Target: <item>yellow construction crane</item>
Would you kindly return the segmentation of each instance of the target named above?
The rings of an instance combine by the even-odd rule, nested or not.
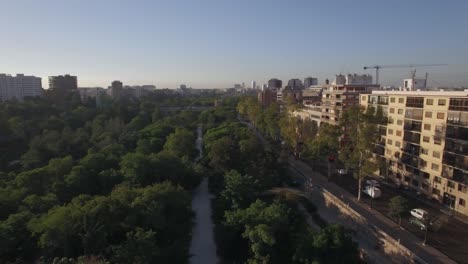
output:
[[[379,84],[379,70],[382,68],[411,68],[422,67],[441,66],[445,66],[448,64],[409,64],[407,65],[384,65],[364,66],[363,69],[365,70],[370,69],[374,69],[376,70],[375,79],[375,83],[378,84]]]

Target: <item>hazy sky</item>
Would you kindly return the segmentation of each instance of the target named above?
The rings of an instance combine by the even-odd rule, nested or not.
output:
[[[243,81],[248,85],[254,79],[260,85],[273,76],[286,81],[291,78],[318,77],[320,82],[339,73],[365,73],[362,66],[375,64],[446,63],[450,66],[421,68],[417,70],[421,76],[428,70],[432,85],[468,85],[468,1],[394,0],[383,1],[369,0],[318,1],[308,0],[193,0],[189,1],[169,0],[0,0],[0,73],[23,73],[43,77],[44,88],[48,87],[47,76],[69,73],[78,76],[79,86],[109,86],[112,80],[120,80],[127,84],[155,84],[159,88],[166,87],[173,88],[183,83],[196,88],[224,88]],[[399,79],[409,76],[409,68],[381,69],[382,84],[400,85]]]

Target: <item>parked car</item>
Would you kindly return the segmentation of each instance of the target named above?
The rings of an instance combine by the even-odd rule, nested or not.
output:
[[[422,230],[427,230],[425,229],[429,227],[427,227],[425,222],[423,222],[423,220],[413,217],[412,216],[409,220],[410,223],[417,226]]]
[[[366,186],[363,190],[362,188],[362,192],[368,195],[372,198],[377,198],[381,197],[381,190],[378,188],[374,186]]]
[[[414,217],[421,220],[426,219],[427,219],[429,214],[428,212],[424,210],[419,208],[415,208],[410,211],[410,214]]]
[[[347,175],[348,173],[349,172],[345,169],[338,169],[337,171],[339,175]]]
[[[376,180],[366,180],[366,182],[369,186],[380,187],[380,183]]]

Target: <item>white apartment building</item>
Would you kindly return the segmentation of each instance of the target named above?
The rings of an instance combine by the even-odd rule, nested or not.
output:
[[[33,76],[26,76],[23,74],[18,74],[14,76],[7,74],[0,74],[0,101],[7,101],[13,99],[22,100],[26,97],[34,97],[42,95],[42,89],[41,78]]]

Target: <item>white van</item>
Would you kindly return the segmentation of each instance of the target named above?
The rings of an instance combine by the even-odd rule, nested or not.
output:
[[[427,219],[428,216],[428,212],[422,209],[416,208],[414,210],[413,208],[410,212],[411,215],[418,219]]]
[[[372,198],[377,198],[381,197],[381,190],[378,188],[374,186],[366,186],[363,190],[362,188],[362,192],[368,195]]]

